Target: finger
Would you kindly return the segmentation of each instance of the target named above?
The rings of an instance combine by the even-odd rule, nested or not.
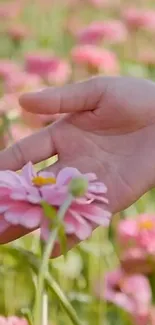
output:
[[[23,94],[19,99],[20,105],[26,110],[34,113],[45,114],[58,114],[78,112],[82,111],[93,110],[99,98],[100,92],[97,86],[98,84],[96,77],[89,80],[73,84],[58,88],[52,87],[54,88],[48,88],[38,92]]]
[[[34,164],[49,158],[50,157],[56,154],[57,154],[52,138],[51,126],[48,126],[40,131],[33,134],[33,135],[29,136],[14,144],[10,147],[5,149],[0,152],[0,170],[4,170],[8,169],[13,170],[18,170],[22,168],[26,163],[30,161]]]

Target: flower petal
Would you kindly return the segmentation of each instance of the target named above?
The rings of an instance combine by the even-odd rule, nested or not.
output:
[[[0,187],[5,187],[10,188],[18,186],[20,186],[21,182],[20,177],[17,173],[10,171],[6,170],[8,171],[0,171]]]
[[[96,181],[97,179],[97,177],[95,173],[87,173],[82,176],[86,177],[86,179],[90,182]]]
[[[22,169],[21,174],[20,174],[23,179],[24,180],[26,181],[28,185],[32,185],[32,179],[38,174],[35,171],[31,162],[28,162]]]
[[[29,209],[30,205],[24,202],[18,202],[16,203],[15,203],[11,206],[9,210],[7,210],[4,214],[4,219],[8,222],[14,225],[16,225],[20,224],[20,220],[25,212]]]
[[[107,192],[107,188],[103,183],[99,182],[94,182],[94,183],[89,185],[88,190],[88,191],[96,194],[100,194],[104,193],[103,194]]]
[[[20,219],[20,225],[21,225],[29,229],[33,229],[39,226],[41,222],[42,216],[43,216],[42,209],[39,207],[33,207],[31,208],[24,213]]]
[[[85,220],[75,211],[71,209],[67,212],[67,214],[65,218],[65,223],[67,223],[72,224],[75,228],[75,234],[80,240],[84,240],[88,238],[92,233],[92,228],[90,224]]]
[[[63,204],[67,198],[68,194],[68,190],[67,192],[66,187],[62,187],[59,189],[53,188],[50,186],[43,186],[40,190],[43,199],[50,204],[55,206],[59,206]]]
[[[58,173],[57,178],[57,185],[59,186],[63,185],[67,185],[70,181],[72,178],[81,176],[82,174],[75,168],[71,167],[68,167],[64,168]]]
[[[100,225],[105,226],[109,225],[110,217],[111,217],[111,213],[109,211],[105,211],[105,210],[95,205],[91,204],[92,205],[82,205],[80,206],[76,205],[75,208],[78,213],[85,218],[94,223],[97,225]]]

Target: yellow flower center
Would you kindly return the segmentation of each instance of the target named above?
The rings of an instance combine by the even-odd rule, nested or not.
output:
[[[40,187],[46,185],[56,184],[56,179],[53,177],[48,177],[46,178],[41,176],[37,176],[33,178],[32,181],[34,185]]]
[[[139,226],[142,231],[143,229],[146,230],[144,229],[148,230],[152,230],[154,226],[152,220],[143,220],[145,221],[141,221],[139,225]]]

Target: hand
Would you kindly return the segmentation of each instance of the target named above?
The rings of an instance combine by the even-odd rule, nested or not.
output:
[[[15,144],[10,148],[5,150],[0,153],[0,169],[6,169],[18,170],[28,161],[35,163],[39,162],[58,153],[59,161],[49,168],[57,173],[59,169],[65,166],[75,166],[83,172],[93,171],[98,175],[99,179],[106,183],[108,190],[108,195],[110,202],[110,210],[115,213],[129,206],[148,190],[154,186],[155,178],[155,84],[149,81],[131,78],[119,77],[97,77],[87,81],[59,88],[52,88],[46,89],[37,93],[30,93],[21,96],[20,103],[27,111],[42,114],[67,114],[56,122],[31,136]],[[13,233],[11,228],[8,234],[4,234],[0,242],[5,242],[13,239],[23,234],[23,230],[18,227],[17,233]]]

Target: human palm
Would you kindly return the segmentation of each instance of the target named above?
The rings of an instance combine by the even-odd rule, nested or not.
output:
[[[35,113],[63,114],[68,113],[54,123],[38,133],[22,141],[6,151],[1,153],[0,160],[3,169],[2,161],[7,161],[7,168],[5,162],[5,168],[18,169],[29,160],[37,162],[49,157],[54,154],[58,154],[58,162],[49,168],[56,172],[64,166],[75,166],[83,172],[93,171],[107,185],[111,211],[115,213],[129,206],[143,194],[154,186],[155,172],[155,150],[154,146],[155,130],[155,84],[148,81],[131,78],[95,78],[85,82],[76,85],[72,85],[59,89],[48,89],[35,94],[28,94],[21,97],[21,104],[28,110]],[[18,230],[16,234],[11,239],[18,237],[22,233]]]

